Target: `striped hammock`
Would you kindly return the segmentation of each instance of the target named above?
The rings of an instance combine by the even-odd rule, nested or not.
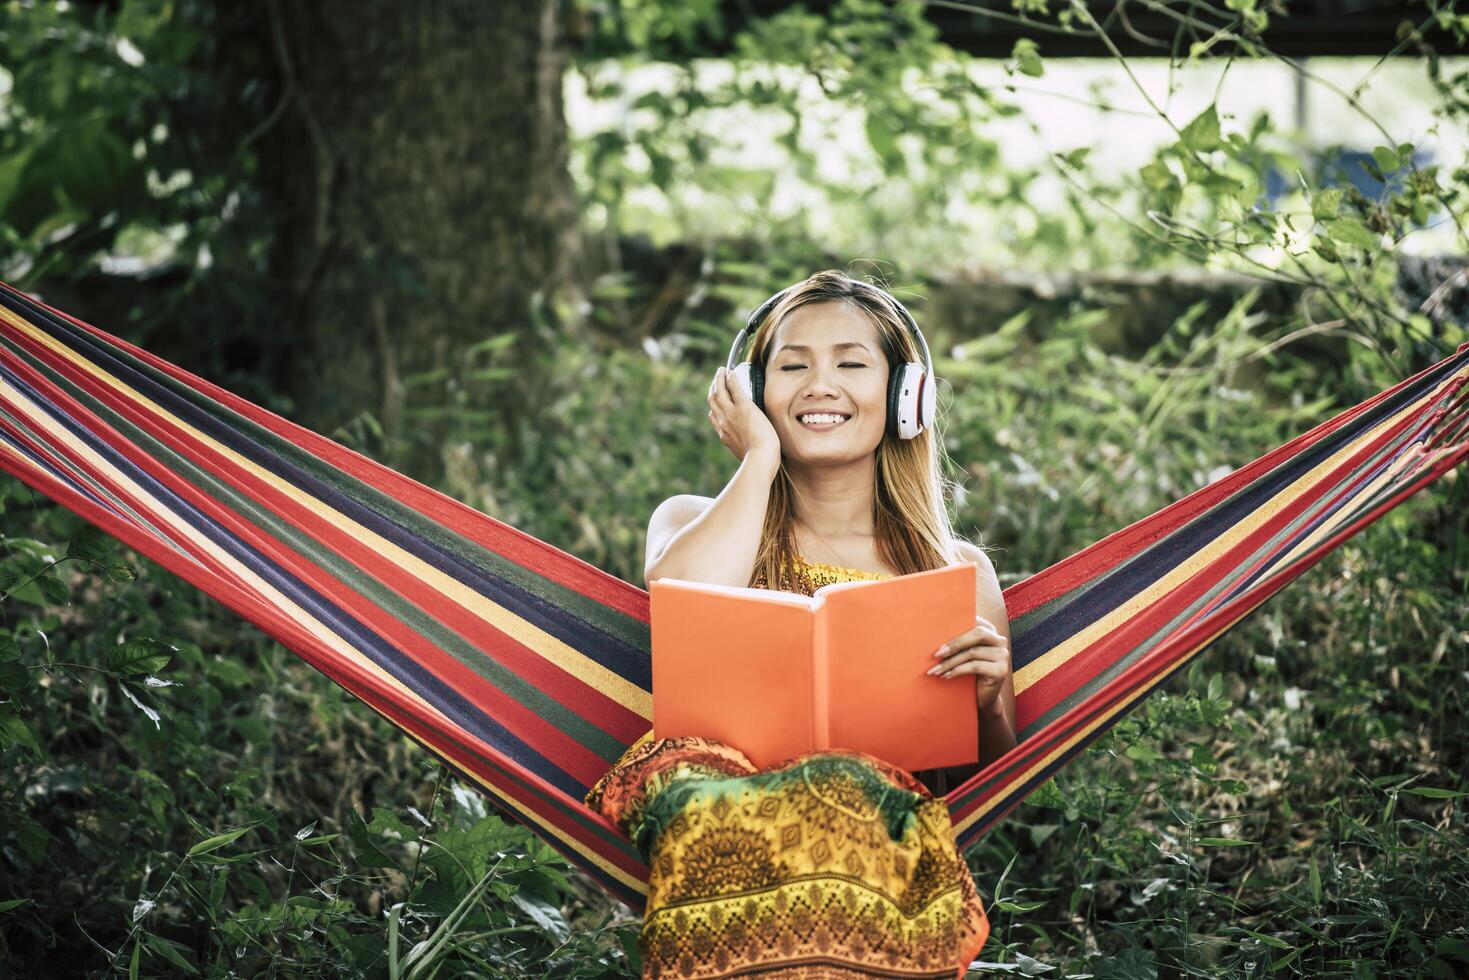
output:
[[[0,289],[0,467],[232,608],[390,720],[640,914],[648,871],[633,846],[581,802],[588,788],[651,723],[648,599],[646,592],[6,286]],[[946,796],[961,848],[969,844],[1216,638],[1333,548],[1469,456],[1468,343],[1457,353],[1161,510],[1006,590],[1020,731],[1018,746]]]

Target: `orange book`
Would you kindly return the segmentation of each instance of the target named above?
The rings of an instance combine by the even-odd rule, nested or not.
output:
[[[837,748],[863,751],[908,771],[978,762],[978,714],[973,676],[945,679],[925,672],[939,661],[933,651],[976,623],[976,565],[969,563],[890,578],[828,584],[809,596],[789,592],[718,585],[665,578],[650,583],[654,737],[701,735],[735,747],[762,769],[807,752]]]

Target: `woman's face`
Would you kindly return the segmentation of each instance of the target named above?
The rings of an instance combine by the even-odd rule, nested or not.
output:
[[[766,364],[763,403],[788,460],[808,463],[843,462],[874,453],[884,434],[889,369],[876,326],[846,301],[828,301],[803,306],[788,315],[777,327]],[[833,413],[847,417],[838,424],[807,424],[800,419],[809,413]]]

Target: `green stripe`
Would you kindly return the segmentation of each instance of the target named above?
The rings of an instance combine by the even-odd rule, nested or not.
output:
[[[251,498],[244,496],[128,421],[41,362],[23,353],[28,361],[69,394],[81,401],[153,458],[211,498],[338,577],[454,658],[605,760],[614,761],[626,747],[507,668],[483,654],[460,636],[336,553]]]
[[[649,625],[626,615],[453,532],[388,495],[355,478],[203,394],[93,334],[88,337],[118,359],[238,433],[270,455],[285,459],[351,498],[392,519],[420,537],[547,602],[564,612],[635,648],[650,650]]]

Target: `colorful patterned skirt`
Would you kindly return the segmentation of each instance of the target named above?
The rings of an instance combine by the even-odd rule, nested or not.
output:
[[[863,753],[838,751],[805,754],[761,772],[736,748],[699,737],[653,739],[651,732],[632,745],[585,799],[633,841],[650,869],[648,899],[638,945],[645,978],[772,977],[795,978],[959,978],[987,940],[989,924],[969,870],[957,850],[947,805],[908,773]]]

